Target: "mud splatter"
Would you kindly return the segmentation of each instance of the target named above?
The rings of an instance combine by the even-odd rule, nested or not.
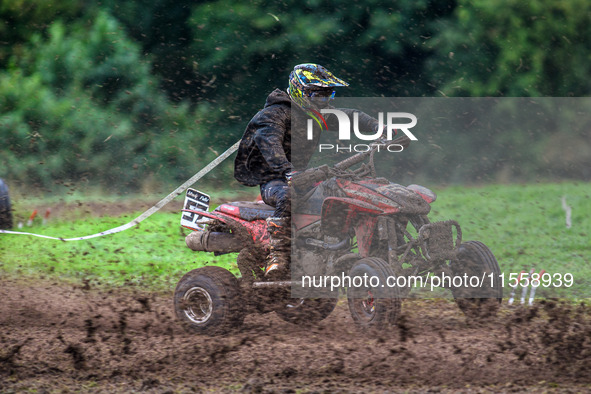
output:
[[[34,287],[0,279],[0,391],[92,391],[115,392],[143,391],[154,392],[180,391],[265,392],[279,391],[380,392],[468,391],[472,392],[525,391],[531,392],[588,391],[591,387],[591,313],[590,306],[543,302],[532,308],[502,308],[496,317],[477,322],[466,318],[452,301],[414,300],[403,303],[403,311],[397,325],[380,332],[363,332],[352,323],[346,304],[341,302],[330,317],[316,325],[294,325],[281,320],[273,313],[247,316],[242,329],[224,337],[199,337],[184,331],[174,319],[171,294],[142,294],[119,290],[84,289],[53,283],[36,282]],[[42,313],[38,311],[40,298],[44,301]]]

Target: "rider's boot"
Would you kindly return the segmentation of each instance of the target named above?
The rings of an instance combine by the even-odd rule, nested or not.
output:
[[[271,280],[275,281],[280,280],[290,280],[289,269],[291,250],[291,227],[290,218],[285,218],[271,217],[267,219],[267,226],[270,236],[270,251],[266,261],[265,276]]]

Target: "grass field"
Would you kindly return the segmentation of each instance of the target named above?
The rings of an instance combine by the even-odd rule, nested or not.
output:
[[[478,187],[453,187],[434,189],[438,195],[437,201],[432,204],[431,221],[453,219],[458,221],[462,227],[464,240],[478,240],[484,242],[495,254],[505,275],[533,268],[538,272],[543,269],[554,276],[551,284],[557,284],[555,279],[569,273],[573,275],[574,285],[570,288],[539,288],[539,295],[579,298],[590,298],[591,222],[587,217],[591,210],[591,183],[561,183],[557,184],[494,185]],[[118,286],[130,285],[159,290],[172,289],[183,274],[191,269],[208,264],[224,266],[237,273],[233,254],[216,257],[212,254],[191,252],[184,244],[184,237],[190,231],[179,227],[179,212],[170,209],[182,205],[180,197],[167,207],[167,211],[156,213],[136,227],[120,233],[84,241],[65,242],[18,235],[0,234],[0,269],[10,276],[34,277],[39,275],[83,284]],[[24,231],[66,238],[92,234],[125,224],[139,215],[141,211],[119,215],[96,216],[89,212],[75,209],[75,204],[69,204],[67,210],[50,218],[46,226],[41,226],[39,219],[33,227],[24,227]],[[15,215],[25,217],[36,206],[43,206],[43,200],[14,201]],[[561,200],[563,196],[572,210],[572,228],[567,228]],[[83,201],[88,202],[93,197],[85,197]]]

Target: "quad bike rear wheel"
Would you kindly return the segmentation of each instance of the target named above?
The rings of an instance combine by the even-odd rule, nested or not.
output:
[[[499,276],[501,272],[497,261],[493,254],[487,246],[481,242],[477,241],[467,241],[459,246],[456,260],[452,261],[450,265],[454,275],[471,278],[476,277],[480,279],[485,278],[481,286],[465,285],[461,287],[452,287],[452,293],[458,306],[467,317],[474,318],[483,318],[496,315],[502,300],[503,293],[502,284]]]
[[[400,313],[401,303],[398,288],[388,285],[388,278],[395,278],[395,274],[388,264],[383,260],[379,258],[369,257],[358,261],[352,267],[349,273],[352,286],[347,288],[347,296],[349,309],[352,317],[355,323],[360,326],[366,328],[374,327],[379,328],[394,324]]]
[[[292,323],[300,325],[314,324],[323,320],[330,315],[335,308],[338,300],[335,298],[293,298],[286,301],[278,308],[275,311],[282,320]]]
[[[207,266],[189,271],[178,283],[174,293],[174,304],[176,316],[180,319],[186,329],[196,333],[214,336],[224,334],[243,324],[245,312],[241,302],[241,295],[239,283],[236,277],[226,269],[215,266]]]
[[[9,191],[7,186],[1,178],[0,181],[0,229],[9,229],[13,227],[13,220],[12,213],[11,204],[9,196]]]

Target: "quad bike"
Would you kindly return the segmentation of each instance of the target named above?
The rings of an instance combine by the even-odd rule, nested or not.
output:
[[[191,270],[179,281],[174,294],[175,313],[187,328],[201,334],[217,335],[241,325],[246,314],[276,312],[281,319],[298,324],[310,324],[325,318],[334,310],[339,292],[323,288],[310,296],[297,296],[302,284],[297,278],[312,277],[348,277],[351,281],[345,290],[351,316],[355,323],[364,327],[381,327],[393,324],[399,315],[402,298],[407,298],[413,286],[383,286],[398,277],[427,279],[435,275],[491,278],[477,288],[468,284],[449,287],[460,309],[470,318],[496,313],[502,299],[502,287],[498,279],[500,272],[499,265],[489,248],[479,241],[462,242],[460,225],[453,220],[430,223],[427,215],[437,196],[431,190],[418,185],[402,186],[376,176],[372,150],[351,156],[332,167],[324,166],[307,170],[294,177],[291,188],[297,193],[292,198],[292,231],[291,280],[271,281],[264,276],[265,260],[268,253],[269,236],[265,219],[273,215],[274,208],[258,202],[234,202],[222,204],[210,213],[188,204],[182,215],[194,215],[193,232],[186,237],[187,246],[192,250],[217,254],[237,253],[238,278],[226,269],[214,265]],[[194,201],[209,202],[209,197],[191,189]],[[388,143],[408,144],[408,140],[398,139]],[[349,169],[358,164],[362,165],[355,170]],[[362,278],[374,278],[370,283]]]

